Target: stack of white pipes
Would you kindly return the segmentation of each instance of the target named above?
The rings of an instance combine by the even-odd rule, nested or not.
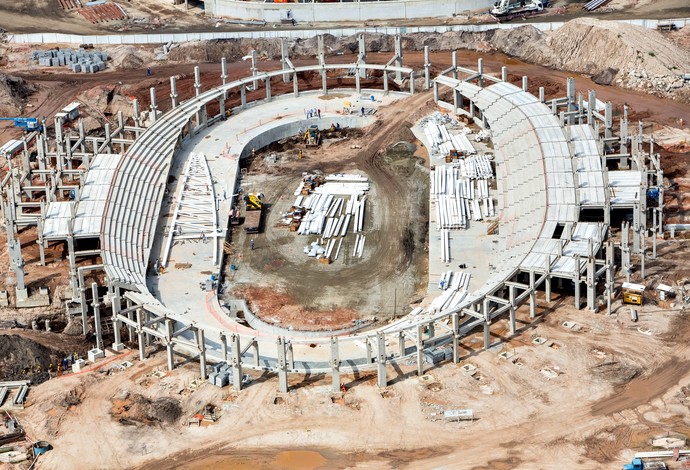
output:
[[[467,295],[471,276],[469,273],[449,271],[443,275],[445,289],[441,295],[432,301],[428,309],[431,314],[458,307]]]
[[[452,150],[456,150],[466,155],[471,155],[476,154],[476,149],[464,133],[456,135],[449,133],[445,125],[436,122],[431,119],[422,125],[426,136],[432,149],[432,155],[442,157],[448,155]]]
[[[484,179],[473,180],[463,175],[463,166],[458,167],[451,165],[437,165],[431,173],[431,197],[436,200],[437,230],[467,228],[467,222],[470,218],[476,221],[495,216],[495,210],[493,201],[490,197],[488,180]]]
[[[461,172],[461,176],[473,179],[490,179],[494,177],[490,161],[487,155],[474,155],[458,161],[457,164]]]

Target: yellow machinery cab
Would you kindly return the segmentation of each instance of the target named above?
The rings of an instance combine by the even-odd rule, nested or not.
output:
[[[643,302],[645,286],[644,285],[625,282],[622,285],[623,303],[627,304],[636,305],[642,305]]]

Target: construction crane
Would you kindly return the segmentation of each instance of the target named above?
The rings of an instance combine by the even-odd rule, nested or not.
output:
[[[495,3],[491,11],[492,16],[493,16],[500,21],[506,21],[518,16],[527,16],[543,12],[545,7],[548,6],[548,2],[540,0],[500,0]]]
[[[42,130],[42,126],[39,122],[38,118],[12,117],[0,117],[0,121],[12,121],[15,127],[23,128],[27,131],[38,131]]]

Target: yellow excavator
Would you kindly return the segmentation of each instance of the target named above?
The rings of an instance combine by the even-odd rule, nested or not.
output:
[[[263,203],[263,194],[259,193],[247,193],[244,197],[245,202],[247,210],[261,210]]]
[[[315,147],[321,144],[322,137],[317,125],[312,125],[304,132],[303,138],[305,142],[307,147]]]

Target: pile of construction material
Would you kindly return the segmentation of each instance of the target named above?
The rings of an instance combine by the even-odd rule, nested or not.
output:
[[[46,51],[41,51],[35,50],[31,52],[31,60],[36,61],[39,66],[50,67],[59,67],[68,66],[72,72],[94,73],[100,71],[105,70],[106,66],[105,62],[108,60],[108,55],[104,52],[96,50],[88,51],[82,48],[75,50],[66,48],[64,49],[53,49]]]
[[[460,306],[462,302],[468,294],[469,285],[471,278],[471,274],[460,271],[449,271],[444,273],[439,283],[439,287],[442,291],[441,295],[434,299],[427,308],[417,307],[410,312],[411,317],[416,317],[431,314],[431,315]]]
[[[466,228],[469,220],[479,221],[496,215],[493,200],[489,194],[488,178],[494,178],[487,156],[477,156],[449,165],[437,165],[431,172],[431,191],[432,199],[436,201],[437,223],[437,230]]]
[[[462,132],[457,134],[451,134],[445,125],[450,124],[453,128],[459,123],[447,115],[437,112],[421,121],[420,125],[423,129],[430,145],[430,152],[431,156],[442,158],[462,156],[463,155],[475,155],[477,152],[468,137],[471,132],[470,128],[464,127]]]
[[[366,201],[367,197],[365,193],[370,189],[368,178],[357,174],[334,174],[323,177],[316,175],[305,174],[295,193],[296,198],[290,213],[285,214],[285,222],[300,235],[318,235],[321,239],[304,248],[304,252],[309,256],[327,261],[338,260],[344,238],[352,225],[352,233],[357,234],[353,256],[359,258],[363,256],[365,237],[361,232],[363,232]]]

